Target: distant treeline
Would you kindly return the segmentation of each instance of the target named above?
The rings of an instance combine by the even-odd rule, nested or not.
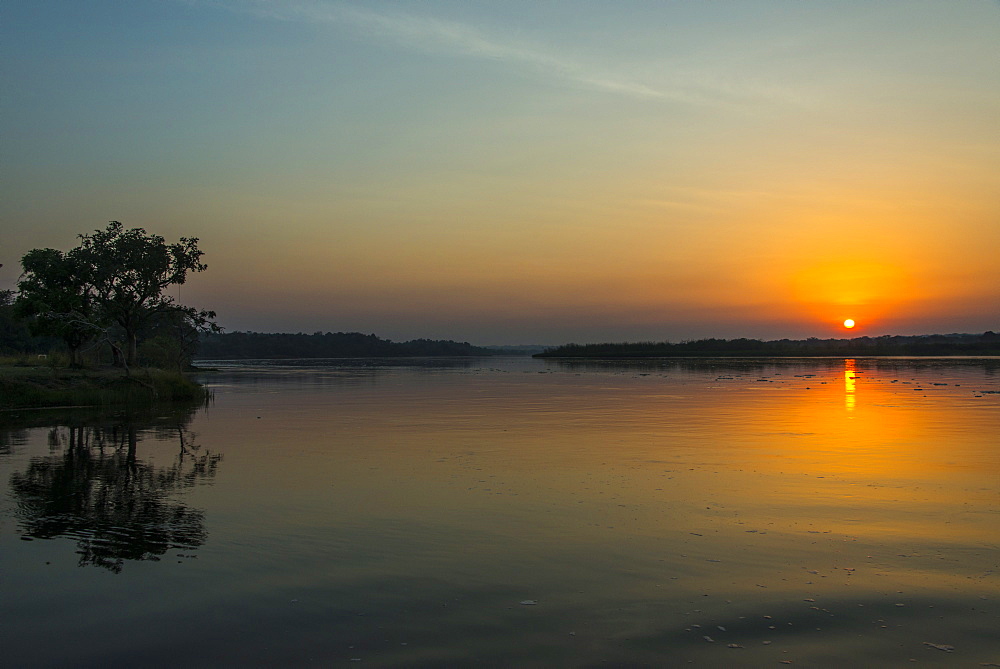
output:
[[[312,334],[232,332],[228,333],[205,333],[201,339],[197,357],[203,359],[247,359],[388,357],[453,356],[482,356],[495,355],[496,351],[462,342],[439,340],[418,339],[400,343],[380,338],[373,334],[317,332]]]
[[[533,357],[549,358],[629,358],[660,357],[804,357],[827,356],[1000,356],[1000,335],[991,331],[980,334],[964,334],[862,337],[850,339],[762,340],[742,338],[738,339],[706,339],[676,343],[656,342],[585,344],[569,344],[549,349]]]

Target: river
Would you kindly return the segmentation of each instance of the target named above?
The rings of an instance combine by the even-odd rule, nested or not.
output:
[[[452,359],[204,362],[218,370],[202,374],[214,397],[206,406],[105,413],[86,411],[8,412],[0,421],[0,639],[4,667],[361,666],[374,667],[793,666],[1000,666],[1000,359],[700,359],[604,363],[504,358]]]

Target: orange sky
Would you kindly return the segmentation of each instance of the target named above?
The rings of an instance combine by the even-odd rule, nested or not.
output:
[[[71,248],[77,235],[116,220],[170,237],[198,236],[210,269],[180,289],[181,301],[216,310],[226,328],[266,331],[364,331],[395,339],[452,338],[486,344],[751,336],[764,338],[847,335],[839,325],[848,316],[859,322],[851,335],[1000,330],[1000,132],[1000,68],[995,66],[1000,4],[983,2],[658,4],[626,7],[613,3],[475,6],[433,1],[417,6],[322,2],[234,2],[167,2],[143,7],[97,2],[85,11],[73,2],[15,6],[0,27],[5,68],[0,214],[4,223],[0,288],[14,286],[20,256],[33,247]]]

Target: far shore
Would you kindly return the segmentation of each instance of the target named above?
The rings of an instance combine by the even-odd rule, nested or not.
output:
[[[967,357],[983,357],[1000,356],[1000,335],[991,331],[980,334],[916,335],[891,335],[848,339],[762,340],[742,338],[736,339],[706,339],[676,343],[664,342],[609,343],[593,344],[567,344],[535,354],[535,358],[661,358],[684,357]]]

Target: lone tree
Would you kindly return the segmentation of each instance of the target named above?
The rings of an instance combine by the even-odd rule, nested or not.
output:
[[[180,238],[179,243],[167,244],[162,236],[147,234],[143,228],[124,229],[120,222],[111,221],[105,230],[95,230],[93,234],[80,236],[83,241],[78,253],[89,274],[88,280],[94,298],[104,318],[118,324],[124,331],[126,343],[126,365],[134,366],[137,355],[137,333],[152,316],[179,309],[172,296],[164,295],[164,290],[172,285],[185,283],[188,272],[202,272],[208,267],[199,260],[204,253],[197,248],[198,238]]]
[[[202,252],[197,247],[198,239],[181,237],[178,243],[167,244],[163,237],[146,233],[142,228],[125,229],[120,222],[111,221],[106,229],[80,236],[81,245],[64,254],[51,249],[34,249],[22,258],[24,273],[18,284],[20,301],[29,312],[42,316],[48,323],[70,323],[99,333],[116,324],[124,333],[126,367],[134,366],[137,359],[137,338],[143,327],[168,314],[181,317],[199,330],[217,329],[211,321],[215,313],[177,304],[174,298],[163,293],[170,286],[185,283],[188,272],[201,272],[208,268],[201,261]],[[53,328],[53,334],[62,334]]]

